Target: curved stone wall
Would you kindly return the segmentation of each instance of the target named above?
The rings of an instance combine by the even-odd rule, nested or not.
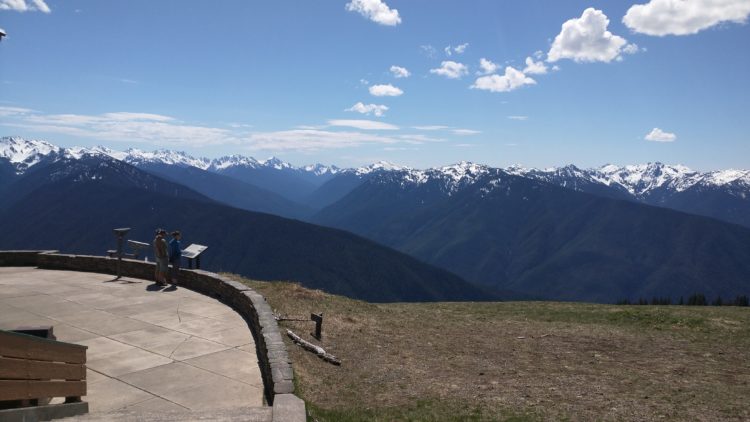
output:
[[[195,291],[216,298],[231,307],[247,321],[254,337],[265,389],[266,400],[274,406],[274,420],[305,420],[304,402],[293,395],[294,387],[294,377],[290,359],[272,311],[264,297],[245,285],[214,273],[201,270],[181,269],[181,285]],[[39,268],[117,274],[118,261],[109,257],[61,254],[56,251],[0,251],[0,266],[35,266]],[[137,260],[122,259],[119,273],[123,276],[150,280],[154,278],[155,263]]]

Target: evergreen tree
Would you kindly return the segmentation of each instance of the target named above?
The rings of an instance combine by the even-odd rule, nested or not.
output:
[[[691,295],[688,299],[687,304],[690,306],[705,306],[708,304],[705,295],[696,293],[696,294]]]

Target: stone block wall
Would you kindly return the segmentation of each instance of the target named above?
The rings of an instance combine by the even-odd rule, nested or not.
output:
[[[276,399],[279,398],[280,414],[287,415],[281,420],[305,420],[304,402],[294,395],[294,376],[291,362],[274,316],[270,307],[263,296],[245,285],[214,273],[201,270],[181,269],[180,284],[187,288],[218,299],[238,312],[248,323],[254,337],[265,389],[266,400],[274,406],[274,420],[277,420]],[[56,251],[0,251],[0,266],[35,266],[45,269],[50,269],[117,274],[117,259],[99,256],[61,254]],[[155,263],[123,258],[120,264],[121,276],[150,280],[154,279]],[[288,415],[302,415],[301,419],[297,417],[286,419]]]

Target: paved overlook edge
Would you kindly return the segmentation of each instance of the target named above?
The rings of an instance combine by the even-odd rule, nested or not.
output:
[[[246,320],[254,337],[264,386],[264,394],[268,403],[273,406],[273,421],[306,421],[305,401],[294,395],[294,375],[292,365],[276,320],[266,299],[254,290],[243,284],[214,273],[201,270],[181,269],[181,286],[205,295],[215,298],[230,307]],[[65,270],[111,274],[117,274],[118,260],[101,256],[61,254],[53,250],[18,250],[16,251],[0,251],[0,266],[33,266],[43,269]],[[122,276],[148,280],[152,280],[156,263],[122,258],[120,270]]]

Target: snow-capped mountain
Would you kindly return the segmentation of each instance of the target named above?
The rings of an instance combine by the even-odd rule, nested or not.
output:
[[[404,168],[387,172],[370,179],[373,183],[398,185],[403,188],[430,183],[438,187],[445,195],[450,196],[468,187],[480,184],[479,191],[486,195],[503,186],[506,176],[516,176],[543,182],[573,190],[615,199],[625,200],[674,209],[684,212],[706,216],[750,227],[750,170],[724,170],[701,173],[680,165],[668,165],[657,163],[623,166],[607,165],[592,169],[581,169],[573,165],[543,169],[526,168],[516,165],[502,169],[466,162],[461,162],[451,166],[424,170]]]
[[[520,292],[535,297],[614,302],[621,297],[672,295],[689,295],[691,291],[712,291],[712,295],[728,295],[731,284],[738,292],[748,288],[733,280],[746,280],[750,267],[745,261],[750,254],[750,231],[731,224],[630,201],[616,200],[563,188],[551,183],[519,175],[528,171],[516,166],[508,171],[465,162],[440,168],[424,170],[405,169],[374,174],[338,201],[324,208],[312,217],[313,222],[346,230],[408,253],[424,261],[447,269],[471,281],[500,289]],[[603,186],[578,169],[570,167],[538,172],[543,175],[567,177],[581,185]],[[689,202],[711,203],[711,197]]]
[[[313,165],[307,165],[302,167],[301,169],[307,172],[319,175],[332,174],[330,175],[336,174],[342,170],[335,166],[328,166],[320,164],[315,164]]]
[[[355,169],[348,169],[345,171],[351,172],[359,176],[367,175],[378,172],[391,171],[412,170],[407,167],[399,166],[395,164],[385,161],[378,161],[378,162],[365,166],[360,167]]]
[[[61,154],[62,149],[47,142],[39,140],[28,140],[18,137],[4,137],[0,139],[0,162],[4,159],[12,166],[17,174],[21,174],[31,167],[37,164],[48,157]]]
[[[119,158],[122,153],[112,154],[107,154],[115,158],[117,158],[128,163],[136,166],[140,166],[144,164],[159,164],[174,165],[186,167],[193,167],[205,170],[209,168],[211,164],[211,160],[204,158],[195,158],[184,152],[173,151],[164,149],[151,152],[148,152],[137,149],[127,149],[123,158]]]
[[[637,199],[643,199],[656,195],[683,192],[695,187],[718,187],[729,185],[750,187],[750,170],[724,170],[701,173],[681,165],[668,165],[656,162],[644,164],[623,166],[607,165],[597,168],[584,170],[571,165],[563,167],[540,170],[536,169],[530,169],[508,168],[510,173],[551,183],[576,190],[586,191],[591,185],[600,185],[627,192],[631,196]]]
[[[293,170],[307,172],[319,175],[333,175],[340,171],[338,167],[318,164],[296,167],[275,157],[271,157],[265,160],[258,160],[254,158],[240,155],[232,155],[214,159],[194,157],[184,152],[164,149],[149,152],[134,148],[130,148],[124,151],[117,151],[103,146],[62,148],[42,140],[29,140],[19,137],[1,137],[0,142],[0,159],[4,158],[19,168],[18,172],[22,173],[45,158],[51,155],[68,156],[74,158],[80,158],[85,155],[105,155],[124,162],[137,166],[145,164],[162,164],[195,167],[203,170],[220,171],[235,167],[241,167],[259,169],[263,168],[279,170]]]
[[[438,168],[414,169],[382,161],[358,168],[341,168],[318,164],[296,167],[275,157],[263,160],[240,155],[232,155],[214,159],[197,158],[183,152],[160,150],[149,152],[131,148],[125,151],[116,151],[105,147],[81,148],[61,148],[44,141],[28,140],[18,137],[0,138],[0,173],[20,175],[44,160],[52,161],[67,157],[78,159],[86,155],[105,155],[141,168],[154,170],[155,166],[193,168],[220,174],[276,193],[290,200],[320,209],[339,200],[368,179],[380,183],[396,183],[403,186],[430,183],[447,195],[452,195],[480,181],[486,185],[481,188],[487,194],[501,185],[495,180],[510,175],[541,181],[569,189],[611,198],[639,202],[712,217],[744,225],[750,226],[750,170],[722,170],[707,172],[698,172],[684,166],[654,163],[620,166],[610,164],[595,168],[584,169],[571,165],[543,169],[527,168],[517,165],[499,169],[466,161]]]
[[[485,176],[492,173],[496,174],[500,170],[491,168],[487,166],[464,161],[456,164],[437,168],[425,169],[412,169],[405,167],[395,167],[388,171],[398,178],[402,186],[432,183],[436,184],[442,192],[451,195],[465,187],[470,186],[474,184]],[[375,183],[386,183],[394,180],[394,177],[388,176],[375,179]]]
[[[443,167],[424,169],[414,169],[383,161],[354,169],[346,169],[318,164],[296,167],[275,157],[261,160],[241,155],[232,155],[214,159],[194,157],[184,152],[163,149],[149,152],[134,148],[118,151],[100,146],[85,148],[80,147],[62,148],[42,140],[28,140],[18,137],[2,137],[0,141],[0,159],[5,158],[21,173],[50,156],[67,156],[78,158],[84,155],[106,155],[133,165],[158,164],[187,166],[221,173],[232,168],[288,170],[313,174],[319,176],[330,176],[345,172],[363,176],[378,172],[403,172],[405,180],[414,183],[422,183],[435,178],[445,179],[447,191],[454,191],[464,185],[470,185],[476,177],[486,174],[491,167],[466,161]],[[750,170],[723,170],[701,173],[681,165],[669,165],[658,163],[619,166],[610,164],[590,169],[582,169],[572,165],[542,169],[528,168],[516,165],[501,169],[506,173],[548,182],[572,189],[585,191],[593,185],[599,185],[621,190],[636,198],[644,198],[660,190],[682,192],[696,186],[732,186],[736,188],[750,187]]]

